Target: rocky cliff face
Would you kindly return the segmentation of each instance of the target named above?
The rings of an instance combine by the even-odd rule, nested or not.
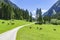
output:
[[[46,16],[51,16],[53,14],[53,10],[55,10],[55,12],[60,12],[60,0],[58,0],[47,12],[42,15],[44,16],[48,15]]]

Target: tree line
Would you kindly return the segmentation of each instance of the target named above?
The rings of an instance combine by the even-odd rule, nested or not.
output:
[[[0,5],[0,19],[7,20],[15,19],[20,20],[24,20],[32,22],[34,20],[38,21],[37,22],[37,23],[42,24],[47,22],[50,23],[51,21],[51,19],[56,19],[60,20],[60,12],[55,12],[55,10],[53,10],[53,12],[51,16],[46,15],[48,16],[42,16],[42,12],[40,7],[40,9],[37,8],[36,12],[36,16],[35,20],[32,16],[32,13],[30,12],[26,9],[26,10],[18,8],[15,8],[10,5],[11,4],[6,4],[2,3]]]
[[[1,3],[0,6],[0,19],[8,20],[12,19],[23,20],[29,21],[32,22],[32,13],[30,12],[26,9],[26,10],[18,8],[15,8],[13,7],[9,4]]]
[[[42,16],[42,12],[40,7],[40,9],[37,8],[36,13],[36,20],[37,24],[44,24],[48,23],[51,24],[56,24],[54,25],[60,24],[60,12],[56,12],[54,9],[52,15],[48,16],[50,15]]]

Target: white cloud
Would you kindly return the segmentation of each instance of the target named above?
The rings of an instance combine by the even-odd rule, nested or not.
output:
[[[35,15],[31,16],[34,18],[35,18]]]
[[[36,10],[33,10],[32,13],[35,14],[36,12]]]
[[[33,16],[31,16],[35,18],[36,14],[36,10],[33,10],[32,12]]]
[[[42,11],[42,15],[43,14],[48,10],[43,9]]]
[[[43,9],[42,11],[42,15],[43,14],[48,10]],[[32,12],[34,16],[36,14],[36,10],[34,10]]]
[[[36,10],[33,10],[32,12],[34,19],[36,15]],[[48,10],[43,9],[42,11],[42,15],[43,14]]]

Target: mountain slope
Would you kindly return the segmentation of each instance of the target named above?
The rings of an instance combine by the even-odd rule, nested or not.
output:
[[[60,0],[58,0],[47,12],[42,15],[44,16],[48,15],[46,16],[51,16],[53,14],[53,10],[57,11],[55,12],[60,12]]]
[[[0,4],[2,2],[6,4],[10,4],[11,6],[15,8],[20,8],[17,6],[9,0],[0,0]]]

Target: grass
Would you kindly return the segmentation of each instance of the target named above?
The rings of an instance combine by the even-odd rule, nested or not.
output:
[[[17,38],[15,39],[20,40],[60,40],[60,25],[53,25],[49,24],[37,25],[34,24],[34,25],[27,26],[19,30],[17,34]],[[54,30],[55,29],[57,30]]]
[[[19,26],[24,25],[29,23],[31,22],[27,22],[23,20],[13,20],[15,21],[7,20],[0,20],[0,34],[4,32],[12,29]]]

